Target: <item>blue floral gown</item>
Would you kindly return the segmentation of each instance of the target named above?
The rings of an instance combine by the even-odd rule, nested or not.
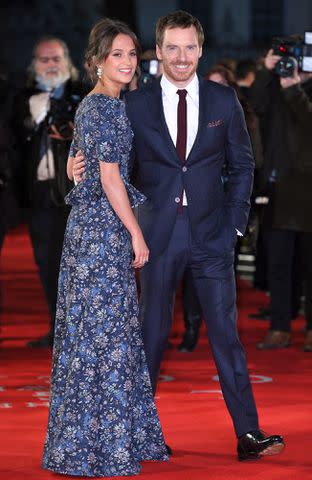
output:
[[[75,134],[71,149],[71,156],[79,149],[84,153],[86,166],[84,178],[66,197],[66,202],[72,206],[66,230],[60,271],[53,362],[50,408],[47,435],[44,449],[43,468],[59,473],[81,476],[104,476],[133,475],[139,473],[141,460],[168,460],[167,453],[152,393],[138,318],[137,292],[132,261],[132,248],[129,234],[110,205],[101,185],[99,161],[118,163],[132,207],[144,202],[145,197],[129,183],[129,153],[132,141],[132,133],[123,102],[118,99],[99,94],[86,96],[81,103],[76,114]]]

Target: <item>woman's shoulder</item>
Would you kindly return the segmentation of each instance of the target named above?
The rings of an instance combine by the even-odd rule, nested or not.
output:
[[[108,117],[110,120],[115,116],[119,116],[123,114],[124,110],[124,103],[120,99],[108,96],[103,94],[95,93],[86,96],[82,101],[79,109],[81,114],[92,115],[93,119],[97,118],[100,120],[105,121]]]

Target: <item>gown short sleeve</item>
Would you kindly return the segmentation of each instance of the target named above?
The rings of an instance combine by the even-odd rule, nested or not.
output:
[[[107,208],[111,208],[102,187],[100,177],[99,162],[115,163],[119,165],[121,177],[125,185],[131,206],[135,207],[145,202],[146,197],[130,183],[130,151],[132,146],[133,134],[129,121],[126,115],[124,103],[119,100],[96,94],[88,96],[81,104],[76,114],[75,135],[71,150],[74,155],[79,149],[83,152],[86,164],[83,180],[67,195],[65,200],[67,204],[73,205],[95,201],[100,198],[107,201]]]
[[[72,143],[71,141],[71,143],[69,152],[68,156],[71,157],[75,157],[79,149],[77,145],[75,130],[74,128]]]
[[[96,151],[99,162],[100,161],[108,163],[120,163],[120,138],[118,134],[118,118],[109,115],[109,111],[102,110],[98,112],[100,113],[102,120],[98,125],[95,130],[96,136]]]

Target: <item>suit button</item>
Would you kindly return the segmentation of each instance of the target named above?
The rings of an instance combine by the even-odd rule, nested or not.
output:
[[[186,172],[187,171],[187,167],[185,166],[183,166],[182,169],[183,172]]]
[[[176,197],[175,200],[176,203],[180,203],[180,198],[178,197]]]

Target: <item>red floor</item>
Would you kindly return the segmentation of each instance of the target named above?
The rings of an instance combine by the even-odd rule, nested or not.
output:
[[[245,345],[262,427],[268,432],[283,434],[288,446],[280,456],[267,457],[255,462],[239,463],[235,456],[236,442],[231,423],[217,382],[214,378],[216,373],[203,329],[198,348],[192,354],[180,354],[176,348],[181,332],[181,319],[179,301],[171,338],[172,347],[167,353],[162,372],[163,380],[159,386],[157,403],[167,442],[175,452],[169,463],[144,463],[140,478],[158,480],[200,480],[263,479],[267,480],[284,479],[312,479],[311,438],[312,354],[302,352],[303,334],[303,319],[294,321],[293,346],[285,351],[275,352],[260,352],[255,349],[255,345],[265,332],[268,324],[264,321],[249,320],[247,314],[268,301],[265,295],[255,291],[242,282],[239,293],[239,327],[242,341]],[[44,333],[47,328],[47,312],[25,229],[20,227],[6,238],[2,257],[0,278],[3,295],[1,319],[0,367],[0,480],[40,480],[65,478],[42,470],[40,464],[47,418],[48,387],[51,353],[48,349],[32,350],[25,347],[26,341]]]

